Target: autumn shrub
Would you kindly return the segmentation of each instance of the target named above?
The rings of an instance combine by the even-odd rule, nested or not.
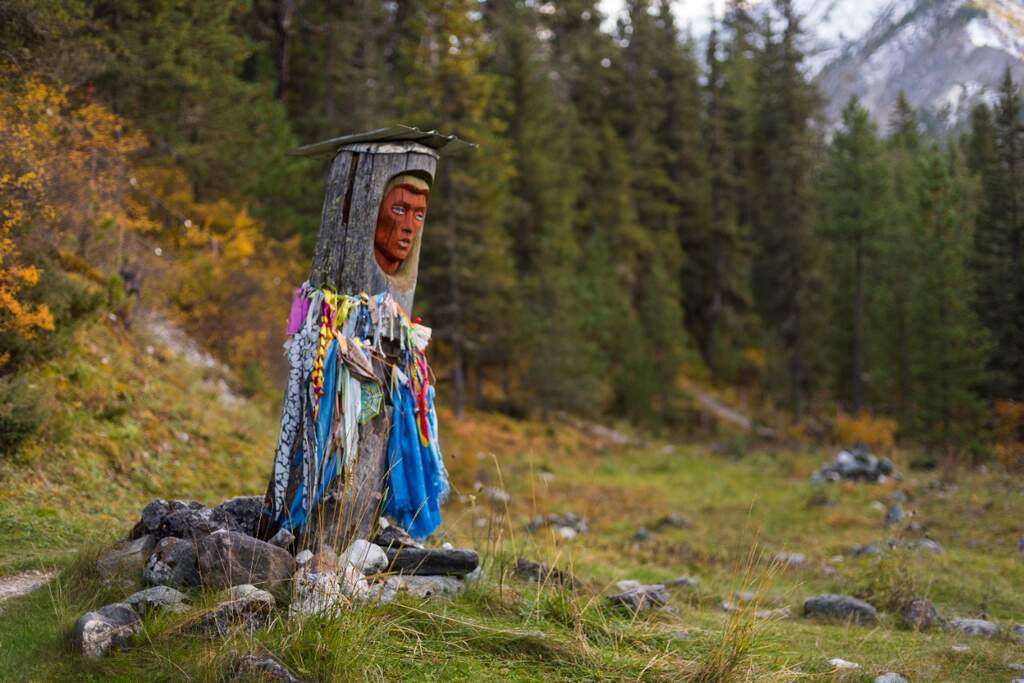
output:
[[[996,459],[1009,469],[1014,470],[1024,470],[1024,403],[1009,401],[996,401],[994,408],[993,430],[995,439],[993,453]]]
[[[843,445],[848,445],[860,443],[874,450],[881,451],[891,450],[894,445],[894,436],[897,429],[897,422],[889,418],[878,417],[863,413],[852,415],[839,413],[836,418],[834,428],[834,436],[837,442]]]

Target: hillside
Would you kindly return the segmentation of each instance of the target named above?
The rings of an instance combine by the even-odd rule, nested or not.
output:
[[[443,440],[456,489],[439,539],[479,549],[486,563],[483,581],[451,602],[402,601],[303,621],[275,621],[269,630],[236,634],[223,643],[177,634],[182,616],[150,617],[129,649],[91,662],[72,652],[65,635],[80,613],[119,596],[98,585],[90,564],[98,549],[128,529],[143,504],[155,496],[195,498],[206,503],[261,490],[276,426],[274,414],[229,392],[231,377],[196,356],[182,356],[153,338],[105,320],[83,330],[67,353],[38,370],[31,379],[46,390],[47,417],[40,434],[2,462],[5,489],[0,505],[1,571],[57,567],[62,573],[46,586],[0,606],[0,669],[5,680],[221,680],[238,652],[272,653],[306,681],[478,678],[482,680],[793,680],[834,680],[841,672],[828,662],[835,656],[861,665],[847,680],[868,680],[885,671],[900,671],[914,680],[988,681],[1008,678],[1018,650],[1010,628],[1024,617],[1023,570],[1014,543],[1024,509],[1019,482],[997,473],[958,474],[955,481],[928,474],[885,484],[811,485],[807,477],[826,456],[734,448],[731,461],[711,454],[710,445],[649,442],[624,446],[575,429],[478,414],[457,422],[443,414]],[[1004,634],[990,640],[940,631],[917,633],[898,628],[898,607],[910,595],[928,597],[945,616],[984,616],[996,622]],[[881,611],[877,626],[831,624],[798,617],[804,597],[825,592],[852,593],[872,601]],[[631,616],[605,603],[617,580],[667,581],[682,574],[695,579],[670,588],[669,608]],[[578,591],[532,584],[514,576],[511,567],[520,556],[570,570],[584,583]],[[527,519],[550,511],[585,516],[590,529],[570,540],[546,530],[527,533]],[[851,558],[849,548],[890,537],[908,543],[924,534],[946,546],[943,554],[909,549]],[[907,492],[907,519],[885,531],[885,504],[899,491]],[[723,602],[740,603],[736,612],[723,612]]]

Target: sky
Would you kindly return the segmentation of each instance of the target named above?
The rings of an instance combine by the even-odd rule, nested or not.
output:
[[[672,5],[680,27],[691,26],[693,34],[698,37],[707,33],[710,27],[710,20],[713,10],[716,16],[721,16],[726,0],[673,0]],[[614,26],[615,19],[624,7],[624,0],[601,0],[600,5],[601,10],[608,16],[610,25]]]

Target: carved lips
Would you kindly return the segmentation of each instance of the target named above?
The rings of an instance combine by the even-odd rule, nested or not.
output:
[[[401,184],[390,189],[381,203],[378,215],[375,234],[374,247],[375,258],[380,268],[389,275],[394,274],[408,256],[417,236],[422,228],[427,206],[428,192],[410,185]]]

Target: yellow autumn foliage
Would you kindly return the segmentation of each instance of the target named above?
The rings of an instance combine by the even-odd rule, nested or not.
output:
[[[897,424],[895,420],[863,413],[855,415],[841,413],[836,416],[834,431],[835,437],[840,444],[849,445],[861,443],[874,450],[881,451],[890,450],[893,446]]]

